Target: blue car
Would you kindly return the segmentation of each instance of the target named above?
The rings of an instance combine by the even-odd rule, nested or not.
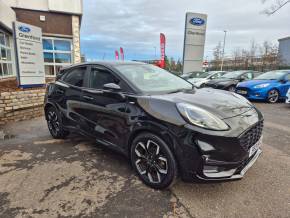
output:
[[[275,103],[281,100],[285,100],[287,92],[290,87],[290,70],[279,70],[275,71],[271,71],[263,74],[257,77],[253,80],[242,82],[237,85],[236,92],[237,93],[251,100],[264,100],[270,103]]]

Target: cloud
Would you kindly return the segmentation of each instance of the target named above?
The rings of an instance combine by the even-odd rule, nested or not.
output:
[[[250,46],[250,41],[254,39],[257,43],[262,43],[265,39],[277,44],[277,39],[290,35],[289,23],[290,17],[290,5],[288,5],[275,15],[268,17],[260,13],[265,7],[260,0],[222,0],[180,0],[176,1],[160,0],[95,0],[84,0],[84,13],[82,21],[81,34],[81,41],[82,51],[90,59],[114,59],[114,50],[121,46],[125,49],[127,59],[155,59],[155,46],[159,54],[159,33],[164,32],[167,38],[167,55],[177,58],[182,58],[183,46],[184,22],[186,12],[191,11],[208,14],[208,23],[205,56],[211,57],[213,48],[223,39],[223,30],[228,30],[228,34],[226,50],[226,54],[230,55],[232,50],[237,47],[244,48]]]

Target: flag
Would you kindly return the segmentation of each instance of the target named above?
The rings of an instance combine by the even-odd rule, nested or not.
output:
[[[119,60],[119,53],[116,49],[115,54],[115,59],[118,60]]]
[[[120,52],[121,60],[125,61],[124,60],[124,51],[122,47],[120,47]]]
[[[165,53],[166,39],[164,34],[162,33],[160,33],[160,41],[161,57],[161,68],[164,68],[165,66]]]

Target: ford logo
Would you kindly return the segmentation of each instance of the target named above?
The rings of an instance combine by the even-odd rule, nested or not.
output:
[[[190,21],[191,24],[197,26],[203,26],[205,24],[205,20],[201,18],[199,18],[195,17],[197,18],[192,18]]]
[[[22,32],[29,33],[31,30],[29,27],[23,26],[19,26],[18,29]]]

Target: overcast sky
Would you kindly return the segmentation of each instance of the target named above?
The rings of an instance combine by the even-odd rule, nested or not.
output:
[[[261,0],[83,0],[84,8],[84,12],[81,29],[81,44],[82,52],[86,55],[87,59],[114,59],[114,50],[122,46],[125,51],[125,58],[129,60],[134,59],[155,59],[155,46],[157,49],[157,57],[160,53],[159,42],[159,32],[165,33],[167,39],[166,52],[167,56],[182,59],[185,15],[186,12],[195,12],[208,14],[208,22],[205,53],[205,57],[211,58],[213,49],[219,42],[223,40],[223,30],[228,30],[228,35],[226,49],[226,56],[230,56],[234,48],[249,48],[251,40],[255,39],[256,42],[261,43],[266,40],[277,43],[277,39],[290,36],[290,5],[287,5],[276,14],[270,17],[260,13],[266,6],[261,3]]]

